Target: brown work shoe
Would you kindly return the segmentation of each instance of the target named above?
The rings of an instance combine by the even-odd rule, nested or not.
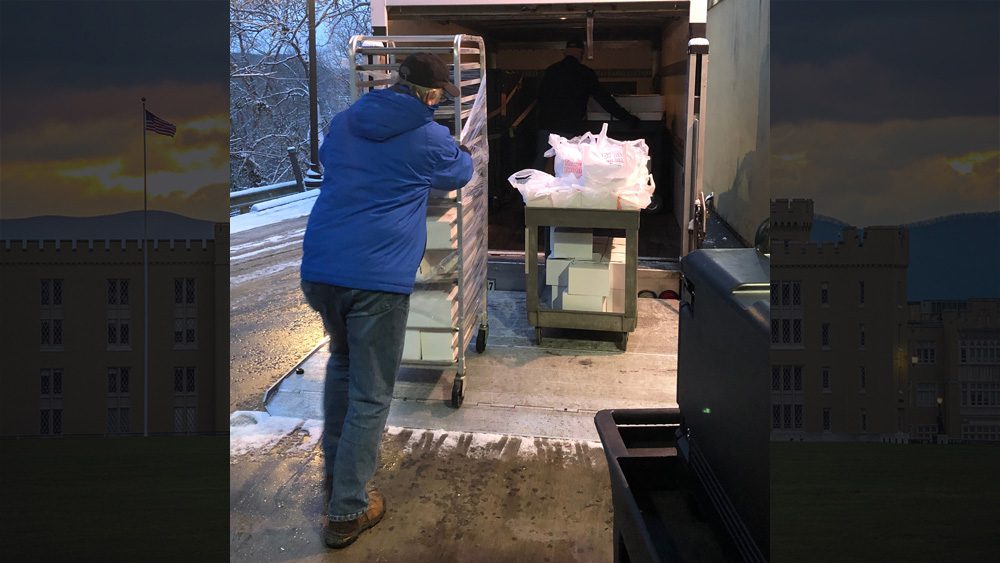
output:
[[[376,525],[382,518],[386,511],[384,498],[379,491],[373,489],[368,492],[369,503],[367,510],[358,518],[347,521],[328,521],[324,528],[324,539],[327,546],[333,548],[344,548],[351,544],[366,530]]]

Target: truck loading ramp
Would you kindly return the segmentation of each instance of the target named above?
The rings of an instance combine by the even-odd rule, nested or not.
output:
[[[534,330],[527,322],[523,292],[491,291],[488,313],[491,320],[490,345],[483,354],[468,354],[468,392],[462,409],[453,409],[449,404],[453,372],[401,369],[396,383],[388,421],[388,426],[595,441],[599,439],[592,419],[597,411],[608,408],[651,408],[676,406],[677,326],[678,321],[677,300],[638,299],[638,325],[625,354],[616,348],[614,334],[573,331],[550,331],[541,346],[534,345]],[[271,415],[322,419],[322,393],[328,349],[322,344],[267,392],[264,406]]]

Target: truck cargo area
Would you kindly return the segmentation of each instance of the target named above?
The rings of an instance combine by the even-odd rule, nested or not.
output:
[[[551,3],[478,3],[472,2],[426,3],[388,2],[384,29],[374,20],[376,34],[383,30],[388,36],[467,34],[482,37],[486,43],[490,157],[490,204],[489,243],[490,250],[524,250],[523,203],[519,194],[509,185],[507,178],[516,171],[532,167],[537,153],[538,111],[532,107],[545,68],[562,59],[566,39],[591,37],[592,47],[582,62],[595,70],[605,88],[615,96],[655,97],[659,102],[632,112],[644,119],[634,130],[617,121],[610,121],[609,135],[620,140],[643,138],[650,147],[651,167],[657,186],[653,204],[641,217],[639,256],[675,260],[682,254],[681,241],[685,203],[683,185],[688,94],[688,41],[690,37],[689,2]],[[596,133],[608,119],[596,105],[584,126]]]

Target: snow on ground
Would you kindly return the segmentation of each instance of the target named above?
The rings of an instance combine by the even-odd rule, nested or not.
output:
[[[302,430],[306,431],[308,435],[299,448],[300,449],[308,451],[319,442],[322,434],[324,420],[308,419],[302,423]]]
[[[288,239],[295,238],[301,239],[304,234],[305,229],[299,229],[266,238],[229,246],[232,257],[240,257],[249,252],[256,252],[254,249],[261,247],[269,247],[276,244],[281,244]]]
[[[411,432],[403,451],[409,454],[446,454],[461,448],[469,458],[499,458],[502,452],[510,453],[509,448],[503,447],[513,439],[520,439],[516,455],[520,458],[531,458],[555,452],[568,459],[583,448],[601,450],[601,442],[544,439],[487,433],[469,433],[457,431],[427,430],[388,426],[384,429],[388,435],[394,437],[406,432]],[[253,411],[234,411],[230,418],[230,456],[237,456],[253,451],[266,451],[272,448],[284,437],[300,431],[305,433],[304,441],[296,448],[308,451],[318,444],[322,434],[323,420],[273,416],[265,412]]]
[[[290,268],[299,268],[302,260],[298,258],[294,260],[283,262],[249,272],[250,273],[230,277],[230,287],[239,285],[248,281],[274,275]]]
[[[257,249],[244,252],[240,254],[235,254],[231,252],[231,263],[249,259],[262,254],[275,254],[279,251],[293,246],[302,246],[302,238],[295,238],[292,240],[288,240],[267,246],[261,244],[262,248]],[[290,233],[284,238],[289,238],[294,237],[295,233]]]
[[[581,441],[549,439],[478,432],[469,433],[458,431],[434,430],[424,430],[391,426],[387,426],[386,433],[394,437],[405,431],[412,432],[403,451],[409,453],[434,452],[441,455],[461,448],[469,458],[499,458],[502,452],[509,448],[503,447],[513,439],[520,439],[516,455],[520,458],[538,457],[553,452],[558,452],[568,459],[579,452],[579,447],[601,450],[603,447],[600,441]]]
[[[301,198],[289,203],[254,212],[238,215],[230,219],[230,233],[234,234],[255,228],[309,215],[316,200],[319,190],[313,190],[309,197],[304,194],[296,194]]]
[[[231,414],[230,421],[230,456],[239,455],[254,450],[268,450],[276,444],[284,437],[304,427],[304,420],[300,418],[272,416],[265,412],[253,411],[236,411]]]

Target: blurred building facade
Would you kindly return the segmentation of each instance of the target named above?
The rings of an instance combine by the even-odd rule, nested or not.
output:
[[[949,440],[1000,442],[1000,300],[977,299],[965,301],[928,301],[910,304],[910,379],[912,391],[912,440],[933,441],[939,434]]]
[[[15,353],[2,361],[3,392],[0,396],[0,436],[116,435],[143,435],[145,419],[144,358],[144,277],[142,241],[138,239],[96,240],[4,240],[0,248],[2,284],[7,299],[0,301],[0,336]],[[148,429],[150,434],[216,433],[228,430],[228,376],[229,354],[228,272],[229,224],[216,223],[213,238],[152,241],[149,248],[149,354]]]
[[[773,440],[949,441],[1000,441],[1000,300],[977,300],[957,302],[907,302],[908,232],[902,227],[845,228],[838,243],[809,242],[814,208],[809,200],[773,200],[771,207],[771,411]]]

